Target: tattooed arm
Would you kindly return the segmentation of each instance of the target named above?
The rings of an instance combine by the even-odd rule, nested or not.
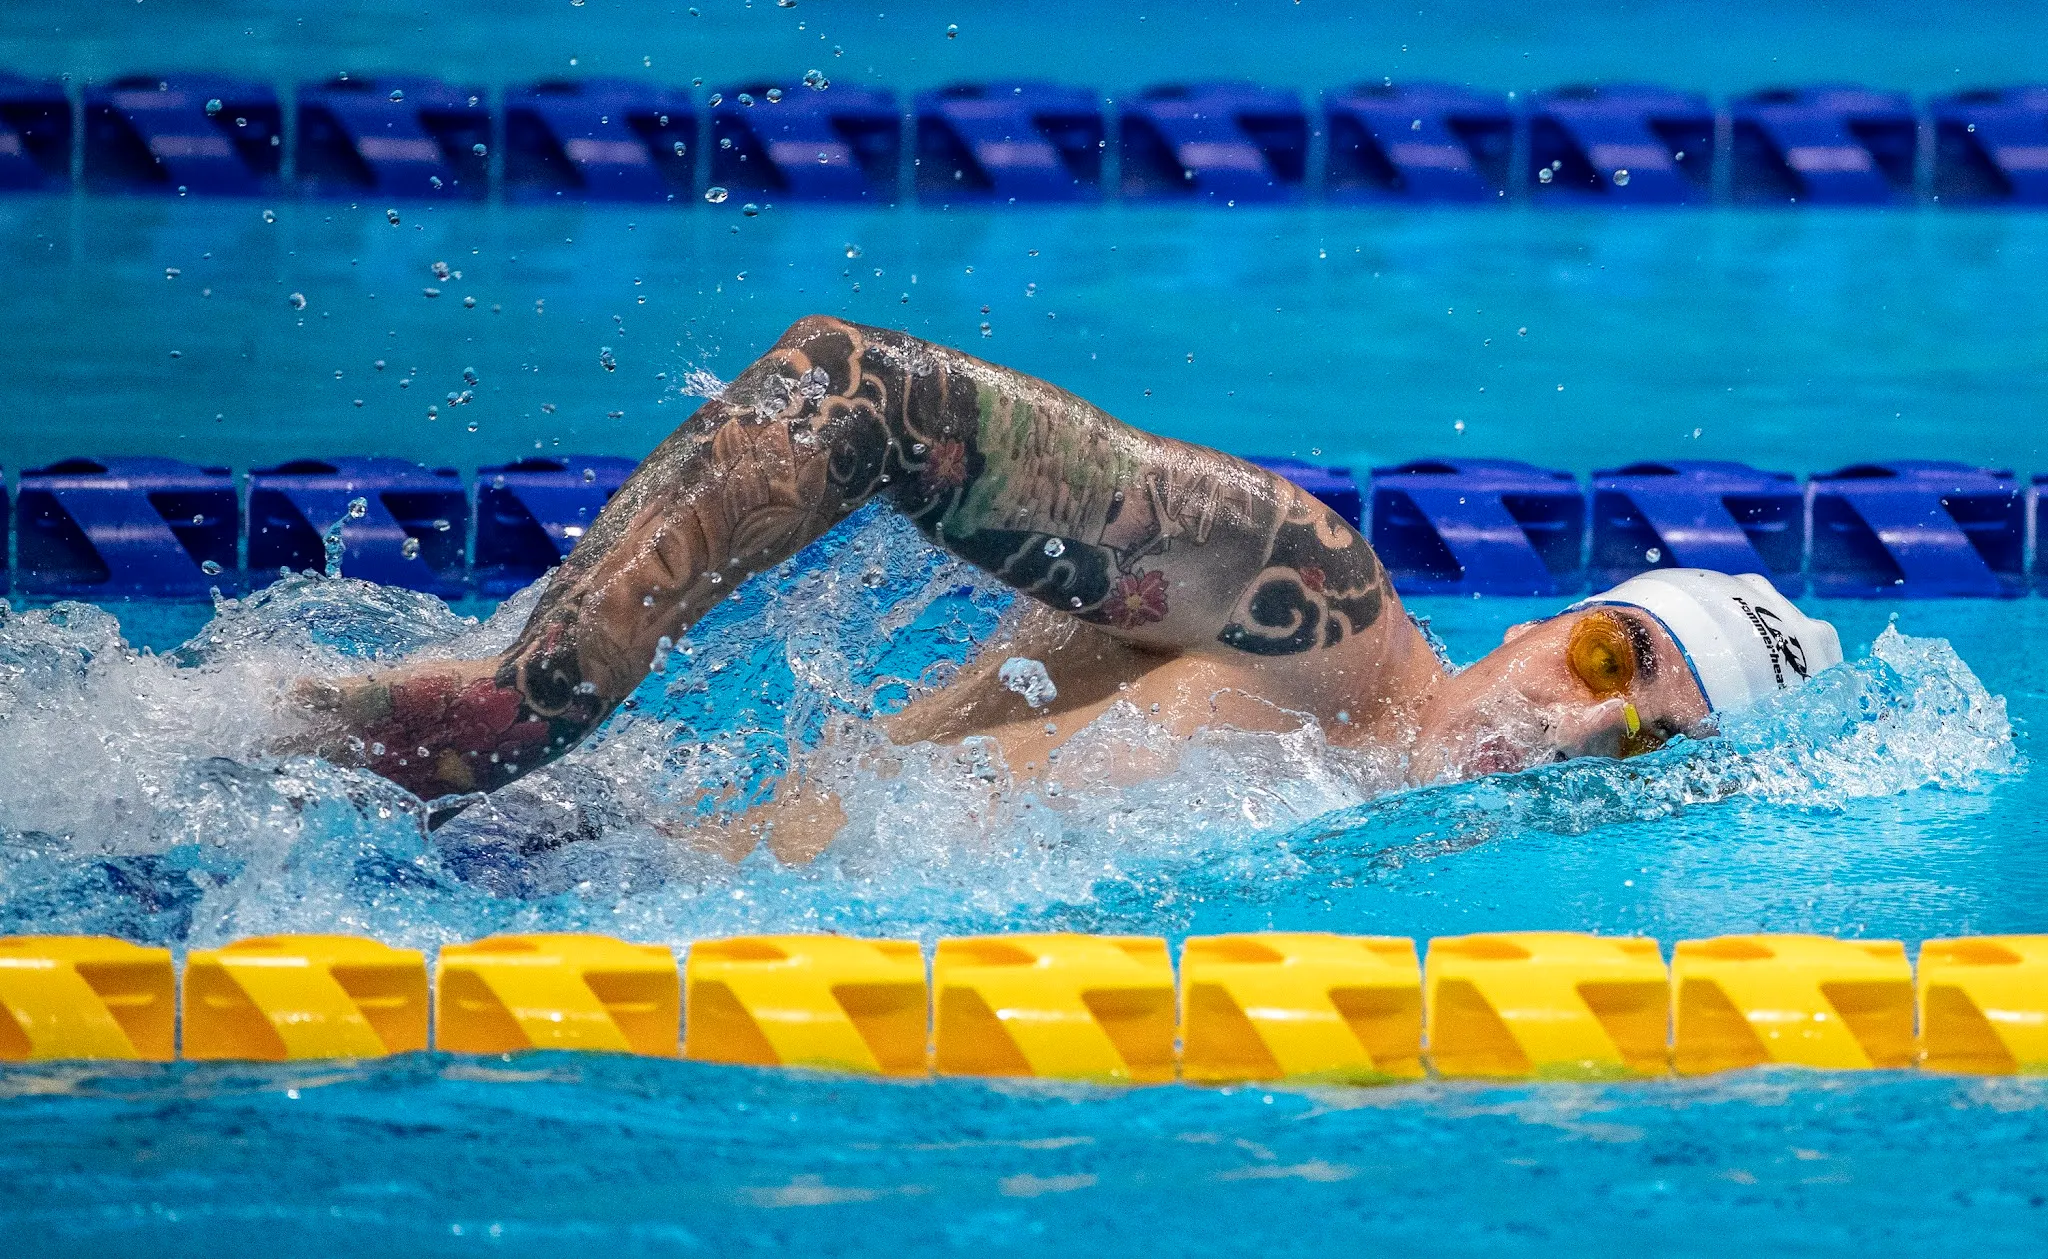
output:
[[[333,715],[329,754],[360,761],[425,797],[493,788],[561,754],[595,728],[643,679],[655,654],[751,574],[779,563],[873,496],[882,495],[935,542],[1028,595],[1146,649],[1211,652],[1252,666],[1291,664],[1304,674],[1377,626],[1395,598],[1367,543],[1327,509],[1280,477],[1224,454],[1140,432],[1052,385],[898,333],[812,316],[793,325],[775,347],[659,446],[618,493],[553,578],[517,641],[496,660],[418,665],[316,689],[313,702]]]

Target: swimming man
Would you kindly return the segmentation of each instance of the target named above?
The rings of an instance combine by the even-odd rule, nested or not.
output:
[[[697,412],[644,461],[553,576],[517,641],[493,659],[418,664],[308,689],[332,759],[365,765],[426,799],[494,789],[568,752],[641,683],[658,653],[747,578],[784,560],[873,497],[907,516],[932,541],[1037,601],[1012,641],[888,721],[896,743],[990,736],[1011,768],[1045,766],[1047,752],[1120,700],[1177,734],[1215,725],[1255,726],[1273,711],[1311,715],[1335,744],[1401,750],[1414,783],[1499,772],[1577,756],[1628,757],[1705,728],[1713,716],[1798,684],[1842,657],[1834,628],[1803,616],[1761,578],[1659,569],[1509,635],[1471,668],[1449,673],[1405,613],[1369,543],[1327,508],[1280,476],[1222,453],[1138,431],[1055,386],[900,333],[810,316]],[[1058,690],[1049,708],[1034,709],[996,676],[1005,653],[1041,659]]]

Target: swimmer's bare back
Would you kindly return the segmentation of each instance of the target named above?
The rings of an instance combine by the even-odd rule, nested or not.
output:
[[[365,765],[428,800],[498,787],[565,753],[597,727],[643,680],[655,655],[751,575],[781,562],[873,497],[893,505],[934,542],[1060,614],[1035,618],[1058,657],[1047,661],[1062,694],[1052,714],[988,684],[992,661],[967,670],[960,685],[898,717],[892,735],[943,739],[995,733],[1017,765],[1033,755],[1050,715],[1072,729],[1119,697],[1164,705],[1168,727],[1199,725],[1222,690],[1316,716],[1334,737],[1363,740],[1403,713],[1437,668],[1364,538],[1287,480],[1232,456],[1136,430],[1053,385],[899,333],[813,316],[796,323],[717,398],[706,403],[644,461],[554,575],[516,642],[494,659],[419,664],[304,689],[322,719],[321,751],[339,761]]]

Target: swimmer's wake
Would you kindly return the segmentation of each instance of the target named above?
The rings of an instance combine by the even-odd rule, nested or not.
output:
[[[1869,653],[1709,739],[1630,761],[1583,761],[1388,796],[1392,767],[1328,743],[1313,723],[1274,733],[1216,729],[1182,740],[1149,727],[1143,712],[1113,712],[1079,735],[1057,787],[1021,785],[999,760],[942,747],[872,748],[818,766],[848,802],[848,826],[812,868],[789,868],[760,853],[737,866],[677,844],[668,833],[711,783],[758,791],[834,724],[938,682],[996,632],[1007,597],[888,517],[857,519],[703,622],[600,738],[428,837],[417,800],[369,772],[261,752],[288,720],[261,702],[299,675],[356,672],[365,661],[460,656],[503,642],[523,618],[522,601],[480,626],[426,597],[345,580],[297,579],[224,609],[185,649],[159,658],[126,647],[111,616],[80,604],[0,617],[0,931],[97,931],[199,946],[274,930],[345,930],[423,945],[505,929],[593,929],[660,940],[745,931],[835,929],[909,934],[1056,927],[1166,930],[1232,904],[1257,923],[1275,904],[1343,898],[1360,885],[1425,877],[1477,846],[1537,842],[1599,843],[1602,829],[1725,810],[1820,813],[1925,788],[1971,792],[2021,768],[2003,708],[1945,643],[1885,632]],[[1105,761],[1144,756],[1159,776],[1130,783],[1105,772]]]

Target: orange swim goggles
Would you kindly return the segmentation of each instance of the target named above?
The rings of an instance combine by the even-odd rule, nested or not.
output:
[[[1579,620],[1567,645],[1567,662],[1573,674],[1599,698],[1622,696],[1625,732],[1621,740],[1620,756],[1624,759],[1659,749],[1667,739],[1654,731],[1646,731],[1634,704],[1625,697],[1637,674],[1636,642],[1629,627],[1618,613],[1597,609]]]

